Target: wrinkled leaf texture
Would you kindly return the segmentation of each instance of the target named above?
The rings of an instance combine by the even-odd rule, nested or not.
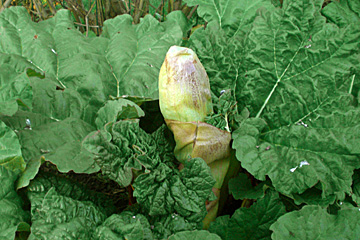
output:
[[[359,65],[359,45],[360,29],[358,24],[349,24],[342,28],[327,22],[320,12],[323,0],[284,1],[282,9],[276,8],[268,1],[215,1],[189,1],[188,3],[199,4],[199,15],[210,22],[205,30],[198,30],[190,38],[190,45],[197,53],[209,75],[213,93],[217,96],[226,85],[234,88],[240,112],[244,107],[249,109],[251,118],[243,122],[240,127],[233,135],[233,147],[236,151],[236,155],[243,167],[258,179],[263,180],[269,176],[277,190],[287,195],[302,193],[320,182],[323,198],[335,194],[340,198],[344,198],[344,193],[350,193],[351,177],[355,168],[359,168],[359,156],[360,126],[358,121],[360,112],[358,108],[353,107],[353,96],[348,93],[353,86],[351,81],[338,81],[350,75],[352,69]],[[234,12],[243,12],[236,17],[231,17]]]
[[[61,10],[53,18],[37,23],[32,22],[25,8],[13,7],[3,11],[0,15],[0,65],[7,70],[1,71],[0,80],[3,87],[0,102],[0,117],[12,130],[17,130],[25,161],[30,165],[19,185],[24,187],[37,173],[41,158],[53,162],[61,172],[73,171],[79,173],[89,173],[98,171],[99,167],[94,163],[89,152],[82,148],[81,142],[86,135],[96,129],[95,120],[99,109],[104,106],[110,96],[119,97],[123,95],[153,99],[157,99],[157,75],[163,59],[169,47],[180,43],[187,24],[185,16],[180,12],[169,14],[166,22],[162,23],[148,15],[137,25],[132,25],[132,18],[128,15],[123,15],[105,22],[102,37],[87,38],[76,29],[69,11]]]
[[[134,119],[135,120],[128,120],[111,123],[107,128],[107,130],[102,130],[92,133],[90,133],[83,143],[84,147],[90,152],[95,160],[101,168],[103,174],[115,181],[121,186],[125,187],[130,185],[133,179],[133,172],[141,171],[143,167],[145,171],[155,169],[161,160],[168,161],[172,161],[174,158],[171,153],[172,149],[168,144],[160,145],[161,141],[155,141],[158,139],[157,135],[160,135],[159,139],[165,140],[165,137],[162,135],[164,131],[164,127],[162,127],[152,134],[148,134],[144,130],[140,128],[138,120]]]
[[[31,233],[28,240],[39,239],[91,239],[97,226],[101,224],[106,218],[99,208],[92,201],[81,201],[59,194],[54,188],[50,188],[42,198],[38,199],[36,197],[36,193],[32,196],[30,196],[32,219]]]
[[[99,240],[113,240],[126,239],[130,240],[132,239],[136,240],[137,239],[150,240],[154,239],[151,231],[151,227],[146,217],[140,214],[135,214],[125,211],[120,214],[115,214],[111,216],[104,221],[102,225],[97,227],[96,230],[94,239]]]
[[[151,216],[155,216],[168,215],[172,213],[176,213],[188,220],[192,222],[201,222],[206,215],[205,202],[211,194],[211,190],[215,183],[215,181],[211,174],[210,168],[206,164],[202,158],[194,158],[184,162],[184,167],[180,172],[176,169],[171,169],[165,163],[160,163],[154,170],[149,173],[145,173],[136,178],[133,185],[135,189],[134,194],[138,201]]]

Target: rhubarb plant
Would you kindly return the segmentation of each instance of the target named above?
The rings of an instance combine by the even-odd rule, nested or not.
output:
[[[53,18],[34,23],[25,8],[11,7],[0,12],[0,184],[0,239],[7,239],[221,239],[312,239],[321,238],[352,239],[359,235],[358,216],[360,200],[360,107],[360,1],[286,0],[182,0],[189,6],[194,6],[202,26],[193,26],[181,12],[170,12],[162,22],[148,14],[135,25],[130,15],[118,16],[105,22],[100,36],[87,37],[78,30],[70,12],[60,9]]]

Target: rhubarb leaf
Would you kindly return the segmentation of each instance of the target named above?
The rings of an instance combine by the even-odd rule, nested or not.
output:
[[[356,239],[360,232],[359,219],[360,221],[359,209],[354,207],[346,209],[339,210],[336,215],[332,215],[328,214],[326,209],[323,209],[319,206],[310,205],[308,206],[304,206],[301,210],[288,213],[280,217],[270,228],[273,232],[271,238],[276,240],[287,239],[352,239]]]
[[[41,194],[38,197],[36,192],[30,195],[31,207],[31,221],[32,219],[31,234],[28,240],[49,238],[54,239],[92,239],[95,229],[99,225],[105,220],[105,216],[95,204],[89,201],[83,201],[75,200],[70,197],[60,195],[53,186],[45,194]]]
[[[252,239],[256,240],[261,239],[269,239],[271,234],[270,227],[278,218],[286,213],[285,208],[280,199],[278,193],[271,191],[266,194],[264,198],[260,199],[249,208],[241,208],[237,209],[230,219],[225,217],[218,219],[210,225],[209,231],[216,233],[224,239],[228,240],[233,239]]]
[[[1,185],[0,196],[0,216],[1,214],[0,223],[0,238],[6,240],[11,240],[15,239],[15,235],[20,225],[24,228],[29,228],[28,224],[26,223],[29,219],[29,214],[23,210],[23,201],[20,197],[15,190],[15,182],[18,178],[18,174],[0,165],[0,181]]]

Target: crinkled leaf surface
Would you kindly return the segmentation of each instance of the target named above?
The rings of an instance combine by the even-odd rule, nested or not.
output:
[[[236,154],[242,165],[256,177],[263,180],[267,174],[269,176],[277,190],[286,194],[297,193],[302,193],[307,189],[314,186],[320,181],[323,197],[339,193],[339,197],[343,198],[345,192],[350,193],[352,171],[359,166],[358,148],[359,136],[359,123],[358,119],[360,115],[360,110],[351,108],[347,111],[338,110],[328,113],[319,109],[317,113],[307,118],[307,127],[296,124],[274,130],[264,130],[266,124],[261,119],[250,119],[242,123],[240,128],[233,133],[234,143],[233,147],[237,150]],[[316,120],[309,121],[311,118]]]
[[[247,175],[243,173],[239,173],[238,176],[235,177],[229,180],[229,191],[233,196],[236,200],[241,199],[255,199],[255,200],[263,197],[267,188],[269,187],[266,182],[262,182],[258,184],[258,185],[254,187],[251,183],[251,182]]]
[[[259,12],[256,0],[254,8],[248,7],[253,5],[243,4],[242,11],[247,13],[244,21],[232,23],[235,27],[220,29],[218,25],[222,15],[230,1],[218,1],[208,2],[196,1],[199,5],[203,4],[202,16],[212,15],[217,17],[208,19],[209,23],[206,30],[198,30],[191,37],[191,47],[195,49],[208,73],[213,91],[217,96],[226,86],[236,86],[236,96],[240,107],[248,106],[251,116],[264,117],[268,126],[254,138],[241,139],[244,132],[234,135],[234,147],[237,151],[237,156],[247,170],[259,179],[265,179],[264,175],[269,175],[275,186],[284,193],[302,192],[316,184],[321,176],[327,180],[321,181],[324,189],[329,188],[327,195],[350,190],[352,170],[357,167],[358,157],[349,155],[347,150],[343,151],[339,160],[338,152],[325,154],[329,162],[324,165],[319,162],[318,170],[311,173],[306,170],[309,157],[313,150],[305,146],[319,146],[316,155],[325,161],[323,150],[327,151],[328,140],[321,137],[325,132],[314,138],[311,133],[305,141],[304,136],[310,124],[303,120],[316,118],[321,109],[326,109],[337,101],[337,97],[333,96],[337,89],[351,89],[351,80],[340,84],[335,80],[350,73],[350,68],[358,63],[359,37],[359,30],[350,26],[341,29],[331,24],[326,24],[320,13],[322,1],[284,1],[283,9],[275,9],[271,6],[263,4],[264,8]],[[271,135],[282,129],[289,129],[287,133],[283,132],[290,142],[296,142],[287,136],[291,133],[296,136],[297,145],[290,148],[264,138],[271,128]],[[353,123],[349,132],[341,130],[348,140],[358,139],[358,128],[354,117],[347,117],[356,114],[357,110],[344,111],[341,115],[335,114],[340,127],[344,117]],[[332,127],[331,111],[342,110],[343,106],[340,104],[324,116],[322,124],[327,124],[330,132]],[[265,155],[255,160],[254,155],[262,142],[262,154],[269,154],[275,150],[278,155],[277,159],[272,155]],[[338,168],[335,164],[339,166],[345,165],[347,170],[337,175]],[[349,144],[344,142],[343,146],[347,145],[357,152],[355,142]],[[330,170],[333,174],[322,174],[324,166]],[[246,123],[242,129],[247,132],[258,131],[252,128],[246,129]],[[245,30],[240,34],[236,31],[236,25]],[[273,135],[272,140],[279,139],[279,135]],[[210,14],[217,10],[220,14]],[[318,126],[320,132],[324,126]],[[294,173],[289,170],[296,169]]]
[[[84,147],[93,154],[93,157],[99,166],[101,167],[102,173],[118,183],[122,186],[127,186],[132,183],[133,175],[133,171],[140,171],[143,167],[146,169],[155,167],[161,159],[160,154],[166,151],[162,148],[157,146],[157,144],[154,138],[139,127],[138,120],[129,120],[125,121],[119,121],[113,124],[109,127],[109,131],[103,130],[92,133],[87,137],[83,143]]]
[[[46,193],[39,196],[35,196],[40,193],[30,193],[31,211],[31,218],[32,222],[30,239],[92,239],[96,228],[99,225],[104,221],[106,217],[96,205],[90,201],[81,201],[59,194],[54,187],[49,189]]]
[[[141,239],[146,240],[150,240],[154,239],[152,234],[150,225],[146,217],[140,214],[134,214],[131,212],[125,211],[120,214],[115,214],[111,216],[104,221],[102,225],[101,225],[96,228],[96,232],[93,239],[100,240],[120,240],[118,239],[134,240]]]
[[[205,68],[209,77],[211,89],[216,96],[219,96],[222,90],[230,89],[234,90],[236,83],[239,77],[244,77],[239,74],[245,71],[244,58],[245,54],[244,41],[257,14],[259,8],[267,8],[271,10],[274,8],[268,0],[257,0],[253,1],[245,0],[216,0],[212,1],[196,0],[188,0],[187,3],[195,4],[199,4],[198,14],[209,22],[205,30],[203,28],[199,29],[192,34],[190,38],[190,47],[196,52]]]
[[[333,1],[325,6],[322,10],[322,14],[329,20],[327,21],[333,22],[342,28],[346,28],[350,26],[355,29],[360,29],[360,1],[343,0],[345,1]],[[351,94],[356,98],[359,98],[360,80],[360,63],[358,63],[355,71],[350,74],[350,76],[344,76],[348,79],[340,78],[338,82],[341,87],[341,83],[342,84],[346,86],[351,86],[349,87],[344,87],[343,90]],[[360,58],[360,51],[358,51],[358,58]],[[343,84],[344,82],[347,84]]]
[[[350,68],[358,63],[359,37],[360,31],[356,28],[339,28],[332,24],[325,24],[325,18],[320,15],[322,1],[302,0],[304,1],[284,1],[283,8],[269,12],[264,10],[255,20],[246,40],[246,72],[242,72],[236,87],[236,94],[239,104],[248,107],[251,116],[263,118],[266,122],[262,123],[257,119],[245,121],[239,131],[233,135],[234,143],[233,147],[237,150],[237,158],[248,171],[259,179],[264,180],[266,175],[269,176],[277,190],[286,194],[303,192],[320,181],[324,197],[335,193],[343,199],[345,192],[350,192],[352,170],[359,167],[359,133],[359,109],[351,107],[351,96],[337,91],[341,88],[336,83],[337,76],[350,74]],[[347,88],[351,88],[350,83]]]
[[[161,162],[157,167],[148,173],[145,173],[137,177],[133,185],[135,189],[134,196],[137,197],[137,201],[146,209],[150,216],[168,215],[174,212],[187,219],[194,222],[199,222],[206,216],[205,202],[211,194],[211,190],[215,183],[215,181],[208,166],[206,165],[205,161],[200,158],[194,158],[184,162],[184,167],[180,172],[176,169],[171,168],[166,164]]]
[[[218,220],[211,224],[209,231],[216,233],[224,237],[222,239],[252,239],[256,240],[263,239],[270,239],[271,232],[270,231],[270,225],[274,223],[279,217],[286,213],[285,208],[280,199],[278,193],[271,191],[266,194],[264,198],[260,199],[249,208],[241,208],[235,211],[230,220],[224,217]]]
[[[255,12],[261,7],[272,7],[271,2],[262,0],[215,0],[211,1],[201,0],[183,0],[190,6],[199,5],[197,13],[208,22],[214,22],[218,24],[220,28],[224,29],[228,32],[232,32],[232,35],[236,35],[245,30],[252,21],[255,16]]]
[[[150,15],[145,16],[137,26],[132,24],[133,18],[129,15],[122,15],[118,17],[104,22],[104,31],[102,34],[103,37],[109,38],[108,46],[108,50],[105,57],[111,67],[115,79],[117,83],[117,87],[118,91],[117,96],[124,95],[130,95],[150,97],[154,99],[158,99],[158,76],[160,68],[166,53],[170,46],[180,44],[182,37],[182,30],[175,21],[171,21],[171,24],[166,23],[162,24]]]
[[[353,24],[353,27],[355,27],[359,28],[358,24],[360,21],[360,5],[359,1],[343,0],[345,1],[334,1],[325,6],[322,10],[322,14],[325,16],[331,21],[335,23],[341,27],[345,27],[350,24]]]
[[[0,15],[0,65],[8,70],[1,72],[2,86],[6,87],[6,105],[5,113],[12,116],[0,116],[3,121],[13,129],[19,131],[18,135],[21,143],[25,161],[30,162],[42,156],[56,165],[60,171],[65,172],[72,170],[76,172],[95,172],[99,170],[87,151],[81,147],[80,143],[86,135],[95,129],[96,114],[99,110],[111,96],[117,97],[124,95],[136,96],[157,99],[157,75],[166,52],[171,45],[179,44],[182,39],[183,20],[180,28],[175,20],[181,17],[174,13],[174,19],[161,23],[150,16],[146,16],[139,25],[132,25],[130,15],[120,16],[106,22],[103,37],[87,38],[75,28],[69,11],[62,10],[57,12],[56,16],[40,23],[33,23],[25,8],[15,7],[5,10]],[[27,176],[32,177],[36,174],[38,168],[32,168]],[[22,179],[25,186],[29,179]],[[30,77],[30,86],[25,71]]]
[[[202,228],[202,223],[189,221],[183,217],[175,213],[173,213],[168,215],[162,216],[150,217],[150,223],[151,223],[153,227],[152,231],[155,239],[168,239],[168,237],[178,232],[187,231],[197,230],[201,230]]]
[[[328,214],[326,209],[323,209],[319,206],[310,205],[308,206],[304,206],[301,210],[288,213],[279,218],[270,228],[274,232],[271,236],[273,240],[287,239],[285,240],[294,239],[336,239],[357,239],[360,233],[359,218],[360,218],[359,209],[354,207],[337,211],[337,215],[332,215]]]
[[[105,215],[109,216],[115,212],[115,207],[112,201],[106,197],[103,193],[100,193],[89,190],[86,186],[72,180],[64,177],[56,176],[50,173],[45,173],[41,172],[34,180],[33,179],[27,189],[28,193],[31,198],[33,204],[36,205],[40,204],[47,193],[53,187],[57,193],[65,197],[68,197],[80,201],[88,201],[94,203]]]
[[[196,230],[192,231],[185,231],[177,233],[173,235],[168,238],[170,240],[186,240],[192,238],[190,239],[208,240],[221,240],[221,238],[217,235],[204,230]]]
[[[0,238],[6,240],[12,240],[15,238],[15,234],[20,224],[27,225],[25,222],[28,221],[28,213],[23,210],[23,203],[22,199],[18,195],[15,190],[15,182],[18,176],[18,174],[0,165],[0,181],[1,185],[0,192]]]
[[[246,78],[242,72],[242,76],[237,83],[237,98],[239,103],[249,107],[251,115],[268,119],[272,122],[271,127],[276,128],[293,123],[322,106],[336,89],[335,78],[337,74],[346,74],[354,64],[358,62],[357,54],[359,47],[358,39],[360,34],[359,29],[350,27],[340,29],[334,25],[325,23],[325,18],[321,16],[319,11],[322,1],[312,0],[303,0],[301,1],[284,1],[284,7],[271,12],[264,11],[254,22],[246,43]]]

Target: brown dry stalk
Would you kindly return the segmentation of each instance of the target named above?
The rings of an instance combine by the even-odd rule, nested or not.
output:
[[[1,12],[6,8],[10,6],[11,2],[11,0],[6,0],[4,4],[1,6],[0,11]]]

